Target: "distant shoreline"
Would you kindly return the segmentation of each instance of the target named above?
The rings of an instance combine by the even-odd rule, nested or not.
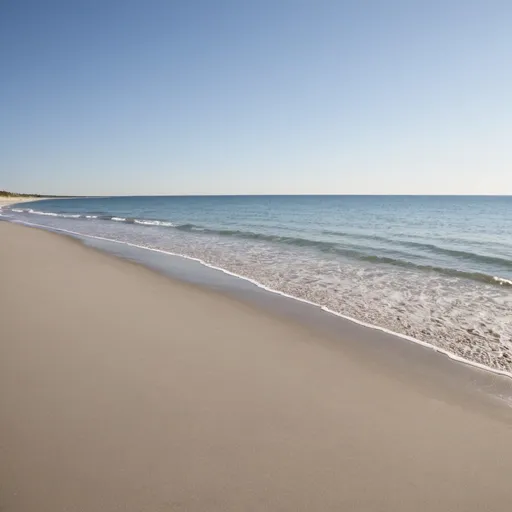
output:
[[[8,206],[13,206],[19,203],[23,203],[30,202],[41,201],[49,198],[39,197],[32,197],[34,196],[26,197],[16,197],[0,196],[0,207],[10,205]]]
[[[0,199],[56,199],[61,198],[68,199],[76,197],[80,196],[69,196],[51,195],[31,194],[19,193],[15,193],[4,191],[0,191]]]

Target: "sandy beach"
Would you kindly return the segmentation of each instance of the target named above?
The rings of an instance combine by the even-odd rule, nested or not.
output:
[[[14,197],[0,196],[0,208],[4,206],[12,206],[18,203],[31,202],[43,200],[46,198],[30,197]]]
[[[0,508],[1,512],[228,511],[508,511],[512,500],[512,414],[491,415],[487,409],[442,399],[411,383],[377,371],[341,346],[335,349],[318,333],[219,294],[171,280],[141,266],[99,252],[63,236],[0,221]]]

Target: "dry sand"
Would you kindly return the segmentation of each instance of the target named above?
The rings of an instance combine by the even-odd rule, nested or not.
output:
[[[319,335],[220,295],[166,279],[142,267],[93,250],[58,235],[0,222],[0,508],[2,512],[325,511],[509,511],[512,503],[512,421],[487,414],[486,410],[436,399],[404,382],[371,370],[364,362],[341,349],[333,350]]]
[[[14,197],[0,196],[0,209],[1,211],[2,207],[7,206],[11,207],[19,203],[32,202],[45,200],[47,198],[27,197]]]
[[[14,197],[0,196],[0,207],[7,205],[11,205],[24,202],[31,202],[45,199],[44,198],[28,197]]]

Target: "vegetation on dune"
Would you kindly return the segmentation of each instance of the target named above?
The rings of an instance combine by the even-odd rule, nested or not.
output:
[[[45,195],[37,194],[33,194],[19,193],[9,192],[4,190],[0,190],[0,197],[17,198],[49,198],[66,197],[70,197],[68,196]]]
[[[4,190],[0,190],[0,197],[11,197],[15,198],[20,197],[44,197],[39,195],[33,194],[26,194],[10,192]]]

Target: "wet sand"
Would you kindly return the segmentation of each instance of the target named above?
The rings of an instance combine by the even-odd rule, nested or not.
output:
[[[167,279],[145,268],[86,247],[73,240],[58,235],[2,222],[0,228],[0,504],[1,512],[120,511],[259,511],[263,510],[466,511],[507,511],[512,500],[512,416],[490,414],[488,407],[443,398],[415,384],[413,371],[407,373],[409,380],[374,370],[378,362],[369,363],[340,346],[333,350],[328,339],[318,332],[216,293]]]

